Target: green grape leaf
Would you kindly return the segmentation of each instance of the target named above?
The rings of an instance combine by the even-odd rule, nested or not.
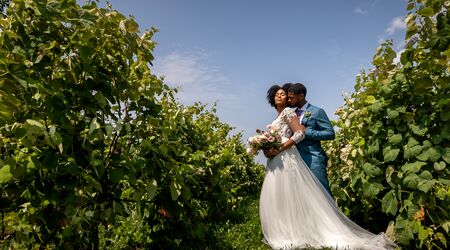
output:
[[[182,185],[178,184],[175,180],[171,182],[170,186],[170,190],[171,196],[173,201],[177,200],[181,193],[181,186]]]
[[[0,184],[6,183],[10,181],[11,180],[13,176],[10,170],[10,166],[8,165],[4,165],[4,166],[0,168]]]
[[[403,179],[403,184],[404,184],[408,187],[412,189],[415,189],[417,187],[419,180],[419,176],[416,174],[413,173],[408,175]]]
[[[383,185],[382,185],[378,183],[374,183],[367,182],[363,183],[363,192],[365,197],[374,197],[378,195],[378,193],[384,189]]]
[[[450,147],[448,147],[444,149],[442,155],[443,160],[448,164],[450,164]]]
[[[376,176],[381,174],[382,172],[382,170],[378,167],[369,163],[365,163],[363,166],[363,168],[365,172],[368,176]]]
[[[387,114],[390,120],[391,119],[395,119],[401,114],[396,110],[392,110],[388,108],[387,110]]]
[[[389,143],[393,144],[391,145],[396,145],[400,143],[402,140],[402,135],[400,134],[397,134],[390,136],[388,140],[389,140]]]
[[[383,149],[384,160],[385,162],[394,161],[397,157],[400,151],[400,149],[393,149],[389,146]]]
[[[412,124],[409,125],[409,126],[412,132],[417,135],[421,136],[425,135],[428,131],[428,128],[424,127],[426,128],[420,128],[419,126]]]
[[[434,11],[433,8],[429,7],[425,8],[419,9],[417,13],[422,16],[427,17],[433,16],[434,15]]]
[[[422,167],[428,164],[424,163],[426,162],[417,161],[415,162],[406,164],[401,167],[402,171],[406,172],[410,172],[415,173],[419,172]]]
[[[446,163],[443,161],[439,161],[441,162],[435,162],[434,165],[434,169],[438,171],[441,171],[445,169],[446,167]]]
[[[396,197],[395,192],[394,190],[391,190],[383,197],[382,202],[382,211],[386,213],[387,214],[391,214],[394,216],[396,215],[398,208],[398,201]]]

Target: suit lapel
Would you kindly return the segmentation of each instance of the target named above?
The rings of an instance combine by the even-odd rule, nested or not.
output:
[[[301,121],[301,124],[306,125],[308,121],[309,117],[308,118],[306,114],[309,112],[311,112],[310,109],[311,105],[308,103],[306,108],[305,111],[305,112]]]

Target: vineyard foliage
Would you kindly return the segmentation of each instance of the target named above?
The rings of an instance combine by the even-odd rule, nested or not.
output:
[[[339,204],[345,212],[363,226],[377,232],[387,230],[389,235],[393,236],[398,244],[407,248],[428,249],[447,249],[450,242],[450,76],[450,2],[442,0],[409,0],[407,7],[409,12],[405,19],[406,27],[406,37],[404,43],[404,50],[397,54],[394,50],[392,41],[385,42],[377,50],[373,58],[373,69],[369,72],[363,72],[357,76],[354,92],[345,97],[345,103],[336,113],[339,117],[335,124],[338,131],[336,140],[327,144],[327,149],[331,162],[329,172],[333,190]]]
[[[199,104],[183,107],[173,96],[177,93],[151,72],[155,43],[152,39],[156,29],[140,32],[137,22],[110,8],[99,8],[94,0],[81,6],[75,0],[11,0],[5,17],[0,20],[0,203],[2,225],[0,233],[0,244],[16,248],[89,248],[110,247],[170,248],[204,242],[212,224],[226,217],[242,199],[258,191],[263,175],[263,168],[247,155],[240,134],[231,135],[232,127],[220,121],[215,114],[215,108]]]

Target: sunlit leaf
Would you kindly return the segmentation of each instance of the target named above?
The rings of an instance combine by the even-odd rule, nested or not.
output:
[[[400,149],[391,148],[390,146],[387,147],[383,149],[384,160],[385,162],[394,161],[397,157],[400,151]]]
[[[10,170],[10,166],[8,165],[4,165],[4,166],[0,168],[0,184],[6,183],[10,181],[11,180],[13,176]]]
[[[435,162],[434,165],[434,169],[438,171],[444,170],[446,167],[446,163],[443,161],[439,161],[441,162]]]
[[[172,181],[170,185],[170,191],[172,199],[173,200],[178,200],[176,199],[180,196],[181,192],[181,185],[176,182],[177,181]]]
[[[419,10],[417,13],[422,16],[426,17],[433,16],[434,14],[434,12],[433,8],[429,7],[428,8],[424,8],[420,9]]]
[[[417,161],[415,162],[406,164],[401,167],[402,171],[406,172],[410,172],[415,173],[419,171],[420,171],[421,168],[427,164],[425,162]]]

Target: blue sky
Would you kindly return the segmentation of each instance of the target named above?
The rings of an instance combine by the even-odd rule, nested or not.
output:
[[[126,15],[134,16],[142,31],[155,26],[159,31],[153,39],[159,44],[154,51],[155,59],[153,73],[165,77],[165,81],[171,86],[180,86],[179,101],[187,106],[198,100],[204,103],[217,103],[217,113],[221,120],[235,127],[234,132],[242,131],[244,139],[254,134],[255,128],[263,128],[276,117],[275,109],[271,108],[265,98],[267,89],[274,84],[282,84],[286,82],[303,82],[308,90],[307,100],[314,105],[322,107],[331,119],[336,119],[335,110],[343,104],[343,93],[352,93],[356,75],[362,70],[371,69],[371,61],[376,49],[382,41],[393,38],[396,51],[402,51],[405,29],[402,19],[405,17],[407,0],[318,0],[314,1],[294,0],[274,1],[270,0],[109,0],[113,7]],[[100,2],[104,7],[105,1]]]

